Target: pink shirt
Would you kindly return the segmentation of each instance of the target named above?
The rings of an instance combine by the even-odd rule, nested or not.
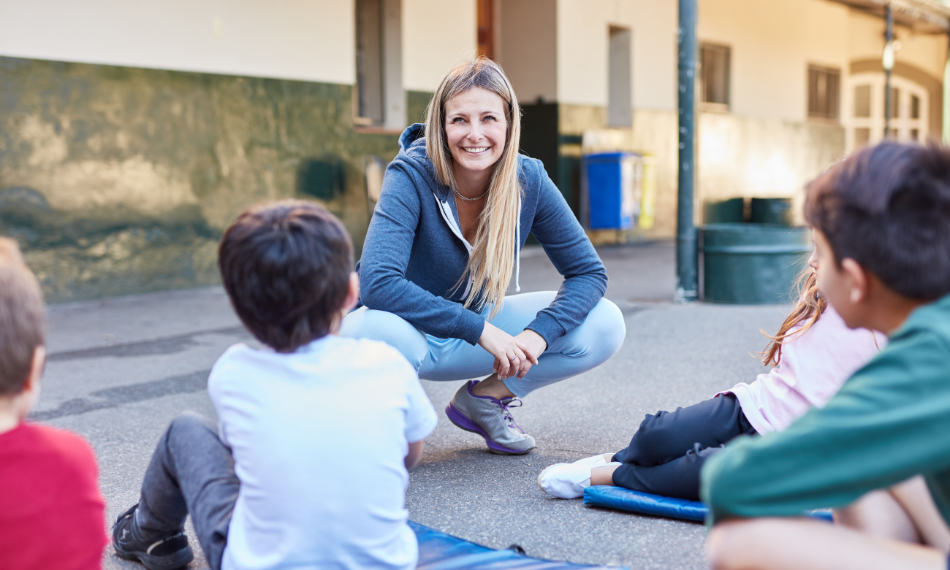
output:
[[[723,393],[735,394],[746,417],[759,434],[783,430],[813,407],[823,407],[851,375],[883,349],[887,341],[886,335],[865,329],[849,329],[839,315],[829,305],[817,322],[800,336],[794,336],[783,345],[780,363],[767,374],[760,374],[752,384],[740,383]]]

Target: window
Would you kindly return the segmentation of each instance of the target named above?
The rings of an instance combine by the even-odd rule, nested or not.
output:
[[[700,47],[701,85],[701,101],[705,104],[720,107],[727,110],[730,103],[730,47],[704,43]]]
[[[383,100],[382,43],[381,20],[382,0],[358,0],[357,5],[357,62],[358,116],[380,125],[383,121]]]
[[[896,119],[900,118],[900,112],[901,108],[900,101],[900,89],[892,86],[891,91],[889,114],[891,119]],[[888,106],[886,102],[882,107],[882,113],[886,115],[888,111],[884,109]],[[886,89],[882,89],[882,98],[886,98]]]
[[[609,31],[608,76],[608,126],[621,127],[631,127],[633,120],[632,95],[631,33],[630,29],[610,26]]]
[[[357,73],[355,121],[359,124],[384,127],[390,129],[400,129],[405,127],[405,93],[402,86],[401,53],[401,0],[356,0],[356,67]]]
[[[883,73],[864,73],[848,76],[847,86],[842,92],[846,94],[840,117],[846,128],[846,150],[849,152],[865,146],[879,142],[884,136],[885,112],[885,77]],[[929,93],[924,87],[901,76],[895,75],[891,79],[891,93],[890,102],[892,111],[889,122],[890,137],[902,141],[922,141],[928,137],[928,113]]]
[[[871,118],[871,85],[859,85],[855,87],[854,94],[854,117],[861,118]]]
[[[840,72],[836,69],[827,68],[816,66],[809,66],[808,73],[808,116],[813,118],[832,119],[838,119],[839,115],[840,83]]]
[[[870,128],[854,128],[854,148],[862,148],[868,145],[870,138]]]

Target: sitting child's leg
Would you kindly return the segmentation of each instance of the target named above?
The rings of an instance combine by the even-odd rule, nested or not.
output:
[[[920,542],[920,538],[912,520],[886,488],[869,492],[846,507],[834,510],[834,519],[836,524],[859,531],[871,537],[896,539],[903,542],[916,543]]]
[[[943,552],[950,552],[950,528],[941,515],[922,476],[917,476],[891,488],[890,492],[909,515],[919,533],[921,543],[929,545]]]
[[[648,415],[632,438],[628,447],[615,455],[613,461],[646,466],[659,465],[682,457],[698,443],[701,448],[717,447],[742,434],[756,434],[755,430],[745,417],[735,396],[731,394],[724,394],[684,408],[678,408],[673,412],[660,411],[655,415]]]
[[[191,558],[191,551],[182,532],[187,514],[191,514],[196,533],[212,570],[218,570],[227,540],[228,527],[239,488],[239,481],[234,472],[234,463],[230,452],[219,439],[214,424],[199,415],[187,412],[173,420],[159,441],[143,480],[140,503],[119,517],[113,530],[113,543],[120,557],[141,560],[149,568],[171,566],[184,558],[183,567]],[[149,549],[161,541],[161,546]]]
[[[704,459],[716,451],[723,444],[741,434],[756,434],[755,430],[742,413],[738,400],[731,394],[725,394],[673,412],[659,412],[655,415],[648,415],[634,435],[629,446],[615,454],[598,455],[569,464],[556,464],[548,467],[537,477],[540,489],[558,498],[580,498],[583,494],[583,489],[590,485],[616,485],[640,491],[694,500],[698,499],[699,475]]]
[[[722,449],[722,446],[702,449],[696,444],[694,448],[682,456],[664,464],[646,467],[629,463],[613,463],[605,466],[595,467],[591,472],[591,485],[613,485],[637,491],[689,500],[699,500],[700,482],[700,472],[705,461],[708,457]]]
[[[719,524],[710,531],[706,545],[707,560],[713,570],[745,570],[750,568],[776,570],[890,570],[898,568],[912,568],[918,570],[945,570],[948,566],[947,555],[935,549],[889,539],[872,537],[857,531],[810,519],[794,518],[733,519]]]
[[[858,530],[871,536],[890,538],[908,542],[929,545],[943,552],[950,550],[950,530],[940,514],[922,477],[917,476],[890,488],[872,491],[845,508],[835,510],[835,521],[839,524]]]

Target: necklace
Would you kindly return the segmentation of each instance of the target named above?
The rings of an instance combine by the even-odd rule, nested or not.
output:
[[[453,188],[454,193],[461,199],[465,201],[477,201],[485,197],[489,191],[488,189],[477,197],[471,198],[467,197],[462,194],[455,188]]]

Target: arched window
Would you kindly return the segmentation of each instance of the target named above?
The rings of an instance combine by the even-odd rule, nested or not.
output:
[[[885,106],[885,77],[883,73],[863,73],[849,76],[846,92],[844,115],[847,132],[846,146],[849,152],[880,141],[884,138]],[[891,138],[902,141],[924,141],[928,135],[928,123],[929,95],[925,88],[902,77],[892,75],[891,82],[892,95],[891,100],[892,109],[890,121]]]

